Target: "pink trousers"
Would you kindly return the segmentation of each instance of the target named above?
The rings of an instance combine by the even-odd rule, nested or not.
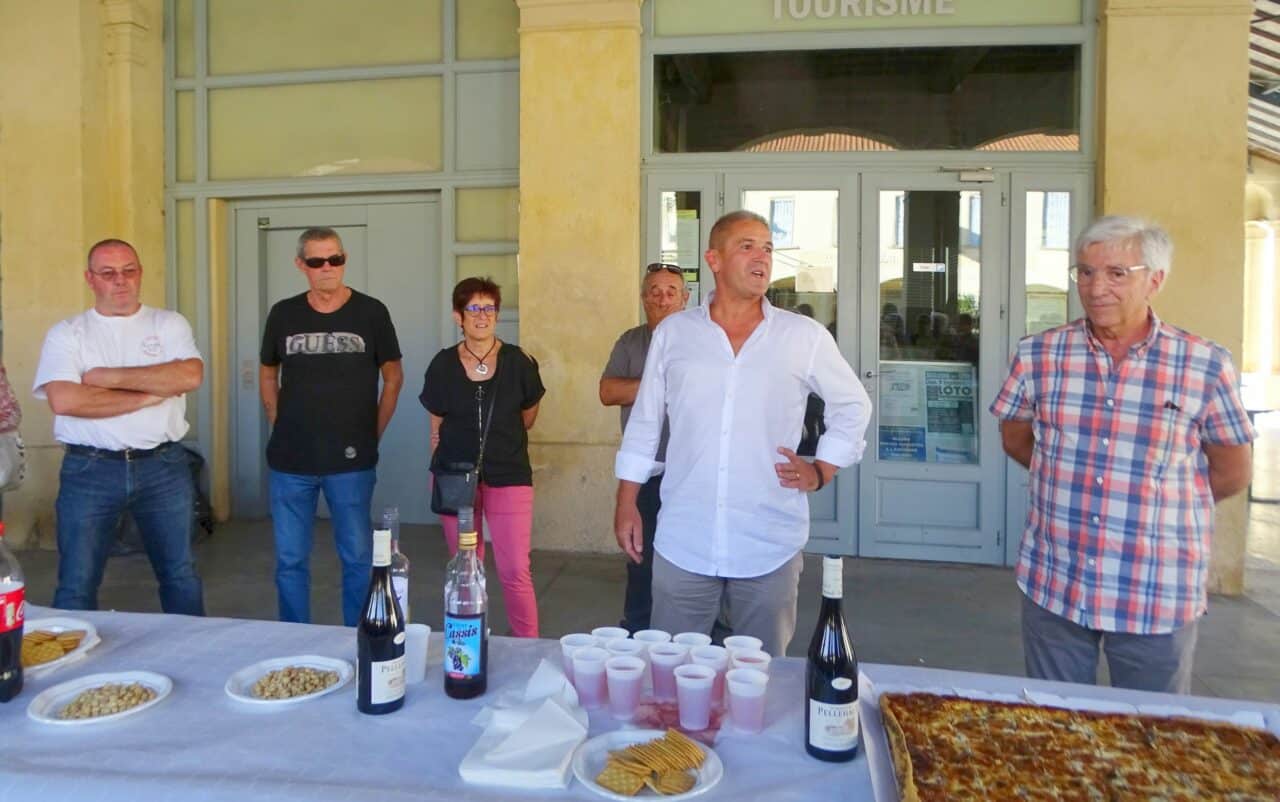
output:
[[[535,638],[539,636],[538,614],[530,564],[531,535],[534,492],[532,486],[493,487],[481,482],[477,491],[475,506],[475,519],[477,527],[477,555],[483,562],[486,536],[484,524],[488,523],[488,539],[492,544],[498,575],[502,586],[509,627],[513,636]],[[440,519],[451,556],[457,553],[458,546],[458,517],[441,515]]]

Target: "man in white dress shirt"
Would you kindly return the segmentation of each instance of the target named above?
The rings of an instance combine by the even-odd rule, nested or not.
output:
[[[643,532],[636,504],[638,491],[652,473],[665,413],[670,427],[654,559],[652,627],[665,630],[710,632],[725,596],[734,633],[757,636],[771,654],[783,655],[795,631],[798,580],[809,529],[808,495],[831,482],[838,469],[860,461],[871,408],[869,397],[827,330],[813,319],[775,308],[765,298],[772,273],[772,245],[768,223],[756,213],[740,211],[723,216],[712,229],[705,258],[716,279],[716,288],[704,305],[668,316],[654,332],[639,390],[614,466],[619,482],[615,520],[615,538],[631,559],[640,560]],[[809,392],[824,398],[827,429],[818,443],[814,462],[803,460],[787,445],[799,443]]]

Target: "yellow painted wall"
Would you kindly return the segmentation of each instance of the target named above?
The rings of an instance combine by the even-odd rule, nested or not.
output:
[[[1100,160],[1097,192],[1099,212],[1139,214],[1159,221],[1169,229],[1175,242],[1174,268],[1154,307],[1164,319],[1221,343],[1241,361],[1243,329],[1241,322],[1244,291],[1243,188],[1245,184],[1248,31],[1252,5],[1245,0],[1108,0],[1101,4]],[[1234,593],[1243,591],[1243,561],[1247,513],[1243,495],[1218,506],[1210,589]]]
[[[597,383],[616,334],[638,322],[635,286],[640,237],[640,53],[639,0],[573,1],[520,0],[521,16],[519,272],[521,345],[539,360],[544,383],[549,389],[531,437],[535,488],[535,547],[612,550],[613,460],[618,436],[616,411],[599,405]],[[572,66],[565,65],[566,53],[573,53]]]
[[[164,299],[162,52],[162,0],[51,0],[34,4],[24,0],[0,0],[0,314],[4,322],[3,358],[25,414],[21,432],[28,445],[29,474],[23,488],[5,496],[5,528],[16,545],[53,544],[52,512],[62,451],[52,439],[52,418],[45,403],[32,398],[30,389],[45,332],[55,322],[84,310],[92,302],[82,276],[85,248],[95,240],[112,235],[132,240],[138,247],[144,264],[144,302],[161,305]]]

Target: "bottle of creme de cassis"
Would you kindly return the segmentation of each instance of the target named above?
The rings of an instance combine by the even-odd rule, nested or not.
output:
[[[371,582],[357,629],[357,705],[360,712],[373,715],[389,713],[399,709],[404,704],[406,663],[405,650],[404,617],[394,593],[391,580],[391,532],[377,529],[373,536],[373,564]]]
[[[851,761],[857,753],[860,737],[858,709],[857,662],[847,631],[842,612],[842,561],[840,557],[826,556],[823,561],[822,602],[816,628],[809,647],[807,661],[805,723],[806,751],[815,758],[831,762]]]
[[[481,695],[486,691],[488,664],[487,593],[483,567],[477,556],[477,536],[472,507],[462,507],[458,516],[458,551],[447,567],[445,580],[444,689],[449,698],[466,699]]]

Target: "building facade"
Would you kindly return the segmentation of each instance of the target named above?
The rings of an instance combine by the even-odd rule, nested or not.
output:
[[[596,399],[596,382],[616,333],[640,321],[637,286],[646,261],[678,262],[701,298],[714,287],[700,259],[711,223],[721,212],[750,207],[770,220],[776,247],[772,300],[827,324],[876,403],[866,460],[812,499],[813,549],[849,554],[992,564],[1012,562],[1024,512],[1026,478],[1003,457],[994,421],[986,413],[1017,338],[1079,314],[1066,275],[1071,236],[1095,213],[1138,213],[1163,221],[1177,242],[1176,271],[1156,304],[1160,315],[1241,351],[1245,288],[1243,239],[1249,2],[1232,0],[396,0],[351,4],[334,0],[62,0],[37,4],[0,0],[0,289],[5,363],[18,388],[29,387],[44,330],[88,304],[80,272],[85,244],[111,234],[137,242],[145,265],[144,300],[180,309],[192,321],[207,362],[205,385],[192,403],[192,440],[209,459],[212,496],[220,516],[265,514],[264,424],[256,392],[257,337],[271,302],[301,290],[289,260],[292,240],[309,224],[338,227],[351,253],[350,283],[388,301],[405,347],[406,391],[384,444],[378,501],[399,504],[405,521],[431,521],[426,505],[426,417],[414,400],[429,356],[457,338],[448,314],[448,289],[463,275],[490,274],[504,286],[501,334],[538,357],[548,392],[533,436],[537,547],[610,551],[617,421]],[[19,540],[49,541],[58,460],[47,409],[23,396],[33,478],[6,502],[6,523]],[[1242,587],[1245,507],[1240,498],[1220,505],[1213,587],[1235,593]]]

